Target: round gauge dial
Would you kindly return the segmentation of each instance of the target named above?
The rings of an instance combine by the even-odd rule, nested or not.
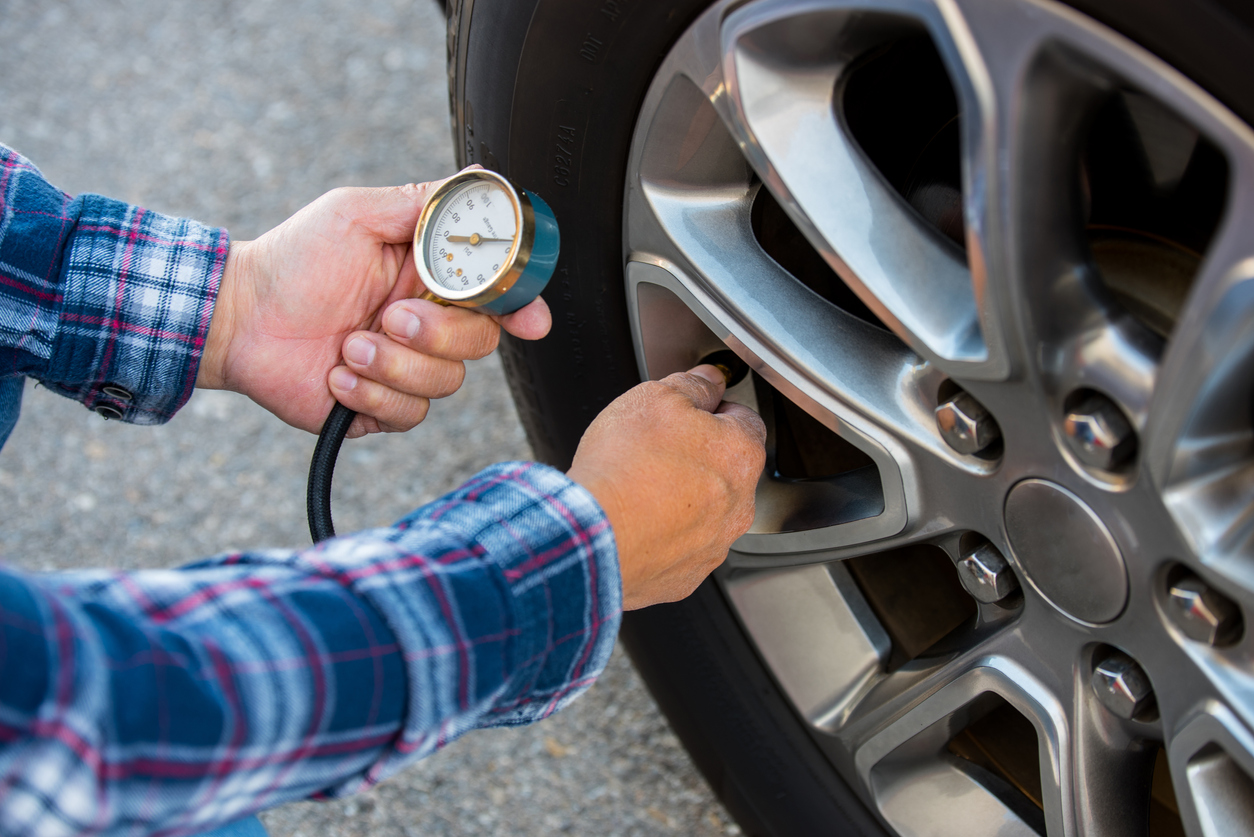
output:
[[[507,314],[526,305],[543,291],[555,268],[561,241],[553,211],[540,196],[518,187],[498,173],[483,169],[467,169],[448,179],[434,190],[420,214],[414,235],[413,252],[419,276],[425,288],[419,297],[442,304],[470,308],[494,314]]]
[[[469,292],[490,284],[510,265],[518,241],[519,215],[514,196],[499,183],[489,179],[474,179],[457,187],[441,198],[428,223],[423,255],[432,278],[443,288],[456,293]]]

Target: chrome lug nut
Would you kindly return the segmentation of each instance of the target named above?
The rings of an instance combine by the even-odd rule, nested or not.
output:
[[[973,455],[985,450],[1001,438],[1001,431],[996,421],[982,405],[968,393],[961,392],[941,403],[934,411],[940,433],[950,447],[961,454]]]
[[[1189,575],[1171,585],[1168,594],[1168,611],[1175,625],[1190,639],[1216,646],[1229,644],[1238,638],[1242,629],[1242,617],[1237,605],[1197,576]]]
[[[985,542],[965,554],[957,565],[960,581],[969,594],[980,602],[988,604],[995,603],[1002,600],[1019,588],[1019,583],[1013,571],[1001,553],[990,543]]]
[[[1136,439],[1134,431],[1123,413],[1109,398],[1093,392],[1083,399],[1075,408],[1068,410],[1064,420],[1064,432],[1075,455],[1084,464],[1103,470],[1114,470],[1130,459],[1136,448]]]
[[[1099,702],[1114,715],[1125,720],[1130,720],[1141,714],[1153,703],[1154,695],[1148,677],[1136,662],[1123,653],[1113,652],[1097,664],[1091,678],[1091,686]]]

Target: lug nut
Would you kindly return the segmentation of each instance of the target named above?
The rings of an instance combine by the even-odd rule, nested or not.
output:
[[[1148,677],[1136,662],[1122,652],[1113,652],[1096,665],[1091,678],[1091,685],[1099,702],[1114,715],[1126,720],[1130,720],[1143,713],[1155,700]]]
[[[1136,448],[1136,437],[1130,424],[1121,410],[1108,398],[1097,393],[1091,393],[1074,408],[1067,411],[1064,421],[1064,431],[1074,453],[1084,464],[1103,470],[1112,471],[1130,459]]]
[[[942,436],[950,447],[962,454],[973,455],[985,450],[1001,438],[1000,428],[995,420],[979,402],[966,392],[961,392],[942,403],[935,409],[936,421]]]
[[[1000,601],[1019,588],[1019,584],[1013,571],[999,551],[991,543],[985,542],[974,549],[967,552],[957,565],[960,581],[969,594],[982,603],[990,604]]]
[[[1189,575],[1172,584],[1168,593],[1168,611],[1175,625],[1190,639],[1216,646],[1229,644],[1239,637],[1242,627],[1242,618],[1238,605],[1212,588],[1202,579],[1193,575]]]

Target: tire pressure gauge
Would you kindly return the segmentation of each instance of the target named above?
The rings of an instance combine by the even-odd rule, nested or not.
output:
[[[539,196],[515,186],[495,171],[466,169],[444,182],[430,196],[419,217],[412,248],[417,271],[425,289],[419,298],[498,315],[512,313],[535,299],[545,287],[555,268],[559,250],[559,231],[551,209]],[[316,543],[335,535],[330,510],[331,482],[336,458],[355,413],[337,402],[323,426],[311,462],[307,490],[307,511],[311,535]]]
[[[558,228],[551,210],[540,197],[516,187],[499,174],[486,170],[467,170],[447,180],[431,195],[419,218],[413,245],[419,275],[427,289],[422,298],[497,314],[509,313],[526,305],[542,291],[555,267],[559,246]]]

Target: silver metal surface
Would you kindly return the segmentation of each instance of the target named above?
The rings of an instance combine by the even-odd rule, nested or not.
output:
[[[827,565],[813,564],[795,571],[769,571],[741,577],[728,585],[728,593],[757,640],[757,644],[791,700],[809,721],[819,725],[836,724],[889,657],[890,640],[871,616],[871,611],[844,567],[838,563]],[[809,652],[808,641],[816,632],[833,639],[826,655],[817,660]]]
[[[1236,604],[1197,576],[1188,576],[1173,583],[1168,592],[1168,610],[1176,626],[1191,639],[1211,645],[1226,645],[1238,638],[1243,622],[1239,608]]]
[[[1007,495],[1005,507],[1005,529],[1016,560],[1026,579],[1048,600],[1063,613],[1083,622],[1106,623],[1117,617],[1123,610],[1128,598],[1127,570],[1118,544],[1107,527],[1090,506],[1070,491],[1050,481],[1031,479],[1015,485]]]
[[[824,424],[867,454],[874,462],[879,474],[801,485],[764,474],[757,491],[757,514],[752,530],[737,542],[741,564],[773,567],[780,553],[798,555],[801,562],[828,560],[825,551],[889,537],[901,531],[906,522],[906,501],[896,453],[860,431],[855,415],[808,382],[780,376],[762,357],[769,349],[750,336],[731,332],[709,312],[717,306],[696,286],[682,280],[674,263],[632,260],[626,270],[628,300],[634,331],[650,338],[636,340],[637,359],[642,377],[656,379],[687,369],[715,348],[733,348],[752,370]],[[885,335],[872,327],[862,332],[854,318],[830,316],[835,312],[812,308],[799,287],[795,298],[783,301],[793,305],[798,321],[806,322],[812,314],[821,318],[814,326],[827,329],[849,328],[854,339],[885,342]],[[764,263],[775,265],[758,250],[755,268]],[[785,337],[791,351],[802,348]]]
[[[829,481],[764,477],[755,529],[737,544],[719,575],[742,622],[835,768],[895,834],[963,837],[1016,833],[1144,835],[1156,747],[1165,749],[1186,834],[1239,834],[1254,807],[1239,792],[1254,774],[1250,729],[1254,722],[1254,646],[1244,634],[1228,646],[1192,641],[1173,615],[1165,567],[1191,567],[1241,609],[1254,605],[1254,426],[1254,236],[1254,133],[1204,91],[1150,53],[1075,11],[1044,0],[725,0],[697,19],[664,59],[639,113],[627,175],[623,230],[627,296],[641,373],[656,378],[717,340],[738,353],[757,376],[871,459],[879,476],[838,493]],[[1136,90],[1166,137],[1205,137],[1226,160],[1228,191],[1218,225],[1171,328],[1153,329],[1118,306],[1089,259],[1082,218],[1081,143],[1095,111],[1116,90]],[[958,99],[964,255],[888,184],[852,135],[843,97],[851,67],[909,36],[931,39]],[[857,558],[863,568],[901,560],[917,545],[943,550],[956,566],[981,541],[1000,551],[1023,586],[1011,606],[988,604],[902,663],[871,640],[882,623],[813,566]],[[995,713],[1021,718],[1035,732],[1019,743],[1040,759],[1036,802],[1008,805],[948,743]],[[817,294],[767,253],[754,234],[753,207],[766,189],[819,256],[887,328],[887,332]],[[1116,715],[1103,706],[1090,680],[1105,648],[1133,657],[1154,685],[1155,714]],[[935,412],[956,386],[988,409],[1001,430],[1001,453],[988,460],[953,448],[938,425]],[[1127,424],[1127,433],[1096,408],[1073,409],[1075,392],[1101,392]],[[1136,455],[1118,462],[1119,440],[1135,437]],[[1100,455],[1075,442],[1086,433],[1099,442]],[[789,611],[789,602],[816,616],[808,623]]]
[[[1116,652],[1103,659],[1095,666],[1090,682],[1099,702],[1107,709],[1121,719],[1130,720],[1144,713],[1153,702],[1153,690],[1145,673],[1135,661],[1123,654]]]
[[[963,392],[945,400],[935,410],[937,425],[945,441],[957,452],[966,455],[974,455],[984,450],[1001,438],[1000,428],[984,406],[967,393]]]
[[[1175,787],[1188,790],[1177,795],[1185,823],[1197,823],[1192,833],[1209,837],[1254,833],[1254,760],[1254,738],[1247,727],[1225,707],[1214,704],[1197,708],[1172,739],[1169,750],[1172,777]]]
[[[1135,434],[1130,424],[1116,405],[1104,396],[1094,393],[1068,412],[1064,420],[1064,431],[1078,459],[1085,464],[1104,470],[1113,470],[1125,462],[1132,454],[1135,448]]]
[[[1008,563],[998,550],[991,543],[985,542],[964,554],[957,564],[959,578],[964,588],[980,602],[990,604],[1001,601],[1019,588],[1019,583]]]

